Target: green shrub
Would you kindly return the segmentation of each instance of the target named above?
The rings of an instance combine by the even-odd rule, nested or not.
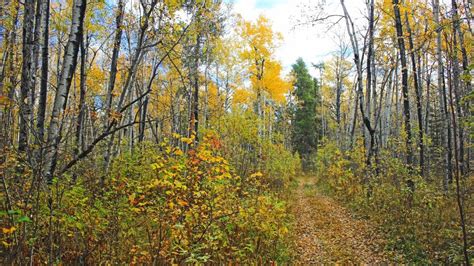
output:
[[[440,182],[430,182],[416,175],[410,173],[403,161],[387,151],[381,150],[378,166],[379,176],[374,169],[368,170],[364,162],[365,158],[365,152],[363,146],[359,144],[351,151],[341,151],[334,142],[328,142],[317,151],[317,169],[320,185],[340,200],[352,207],[361,215],[369,218],[378,224],[388,240],[387,249],[403,256],[399,261],[415,263],[459,263],[463,262],[461,232],[459,224],[459,215],[455,199],[454,185],[446,194],[440,186]],[[465,209],[472,208],[474,205],[471,197],[465,197]],[[413,193],[406,185],[406,180],[411,180],[414,184],[415,189]],[[470,229],[474,222],[467,220]],[[466,190],[473,186],[465,183]]]

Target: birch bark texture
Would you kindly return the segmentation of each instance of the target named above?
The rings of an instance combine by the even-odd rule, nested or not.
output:
[[[44,176],[50,185],[52,183],[57,162],[58,150],[61,138],[61,115],[62,117],[66,105],[73,76],[77,65],[77,61],[80,44],[83,36],[83,25],[87,1],[88,0],[75,0],[72,9],[72,18],[69,36],[65,49],[62,66],[53,106],[47,140],[48,146],[45,159]]]

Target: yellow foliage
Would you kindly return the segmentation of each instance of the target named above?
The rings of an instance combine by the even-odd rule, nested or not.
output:
[[[285,103],[285,96],[291,88],[291,82],[281,77],[282,66],[274,57],[274,53],[279,44],[282,40],[282,34],[272,31],[272,26],[269,20],[265,16],[260,16],[255,23],[242,20],[239,21],[238,34],[242,37],[240,51],[241,58],[246,64],[254,94],[258,94],[261,90],[266,93],[270,99],[274,100],[279,103]],[[244,99],[240,96],[238,102]]]
[[[254,98],[252,93],[249,90],[245,89],[238,89],[234,92],[233,99],[233,103],[236,104],[247,104],[251,102]]]
[[[13,226],[9,228],[3,227],[2,229],[2,233],[5,234],[11,234],[16,231],[16,227]]]

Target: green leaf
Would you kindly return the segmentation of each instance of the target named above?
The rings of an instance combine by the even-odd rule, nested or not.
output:
[[[6,212],[10,215],[17,215],[21,213],[20,210],[9,210]]]
[[[26,216],[23,216],[21,217],[16,221],[20,223],[23,222],[31,222],[31,219],[30,218]]]

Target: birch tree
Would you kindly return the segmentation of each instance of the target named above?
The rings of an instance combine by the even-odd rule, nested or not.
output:
[[[66,44],[61,71],[52,110],[48,133],[48,147],[45,159],[44,175],[47,179],[49,184],[53,181],[55,168],[56,168],[58,157],[58,151],[61,138],[61,117],[66,105],[72,78],[76,68],[80,43],[83,37],[83,23],[85,15],[86,5],[87,0],[75,0],[72,9],[72,17],[70,30],[67,44]]]

